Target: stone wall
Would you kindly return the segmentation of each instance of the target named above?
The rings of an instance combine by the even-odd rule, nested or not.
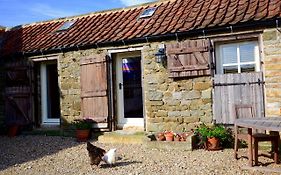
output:
[[[145,117],[147,131],[155,131],[168,130],[181,131],[185,129],[188,130],[200,121],[208,123],[212,121],[211,89],[211,77],[199,77],[192,79],[175,80],[168,77],[167,68],[160,64],[155,62],[155,54],[158,48],[158,43],[154,44],[146,44],[142,53],[143,59],[143,76],[145,103]],[[80,58],[84,56],[95,54],[100,51],[94,49],[88,49],[90,50],[68,52],[59,56],[59,62],[58,66],[59,70],[59,77],[61,93],[61,113],[63,121],[69,123],[75,119],[80,117],[81,111],[80,100]]]
[[[80,59],[85,56],[91,55],[98,52],[94,49],[88,49],[90,50],[68,52],[61,55],[60,54],[58,67],[59,71],[59,78],[61,94],[61,115],[63,122],[71,123],[73,120],[81,117],[81,102],[80,95],[81,91],[80,82]]]
[[[146,127],[147,131],[160,131],[167,130],[180,131],[192,129],[200,122],[210,123],[212,120],[212,103],[211,96],[212,84],[211,77],[184,78],[177,80],[168,77],[168,72],[166,67],[159,63],[156,63],[154,54],[158,51],[158,44],[150,44],[149,46],[145,46],[143,51],[144,83],[145,100],[146,122]]]
[[[270,116],[272,117],[281,115],[281,33],[275,29],[270,29],[272,30],[265,30],[263,34],[264,56],[264,62],[265,84],[265,100],[266,104],[265,108],[266,116]]]

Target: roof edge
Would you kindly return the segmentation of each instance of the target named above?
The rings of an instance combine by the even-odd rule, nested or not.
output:
[[[151,42],[157,42],[171,40],[176,40],[193,37],[200,37],[200,36],[208,38],[212,37],[212,35],[216,34],[238,32],[247,31],[254,28],[259,29],[264,29],[268,27],[276,27],[276,21],[281,22],[281,18],[274,18],[269,20],[241,23],[237,25],[227,25],[218,27],[208,28],[203,28],[199,29],[173,33],[168,33],[160,35],[155,35],[138,38],[135,38],[127,40],[110,41],[101,43],[93,43],[86,45],[76,45],[68,47],[63,46],[59,47],[55,47],[44,50],[34,50],[27,52],[22,52],[14,53],[19,55],[34,56],[41,54],[47,54],[56,53],[64,51],[71,51],[79,49],[80,50],[85,50],[91,48],[95,48],[112,47],[128,45],[144,43]]]
[[[109,13],[116,12],[124,10],[125,11],[148,6],[159,5],[163,3],[167,3],[172,2],[177,0],[157,0],[157,1],[145,3],[140,4],[136,5],[118,8],[104,10],[93,12],[85,13],[85,14],[69,16],[57,18],[55,18],[47,20],[39,21],[31,23],[17,25],[12,27],[8,27],[5,29],[10,30],[14,30],[34,25],[46,23],[51,22],[56,22],[70,20],[76,20],[74,19],[90,16],[88,17],[101,14],[105,14]]]

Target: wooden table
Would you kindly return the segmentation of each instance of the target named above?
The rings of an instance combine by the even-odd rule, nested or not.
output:
[[[236,119],[235,122],[235,126],[241,127],[248,128],[248,143],[252,143],[250,144],[248,144],[248,158],[249,162],[248,163],[251,168],[253,165],[253,158],[252,139],[252,130],[255,129],[265,130],[273,132],[277,132],[279,135],[279,133],[281,130],[281,117],[264,117],[262,118],[246,118]],[[278,154],[276,152],[275,158],[277,159]]]

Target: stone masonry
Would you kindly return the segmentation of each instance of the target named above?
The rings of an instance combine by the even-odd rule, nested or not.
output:
[[[158,43],[145,46],[143,51],[144,69],[144,82],[145,100],[146,122],[146,127],[147,131],[162,131],[167,130],[180,131],[189,130],[200,122],[210,123],[212,120],[212,102],[211,98],[212,84],[211,77],[183,78],[179,80],[173,79],[168,77],[168,71],[166,66],[164,66],[160,63],[156,63],[154,54],[158,51]]]
[[[209,123],[212,119],[211,90],[211,77],[201,77],[190,79],[175,80],[168,77],[167,68],[160,64],[155,62],[155,54],[158,48],[158,43],[145,45],[142,53],[143,61],[143,71],[144,97],[146,128],[147,131],[158,131],[169,130],[180,131],[192,129],[199,121]],[[59,77],[61,93],[61,113],[64,124],[69,123],[75,119],[80,117],[81,113],[80,84],[80,58],[97,53],[98,49],[88,49],[90,50],[68,52],[60,55],[59,58]]]
[[[269,30],[265,30],[263,34],[264,56],[264,61],[265,83],[265,104],[266,104],[265,108],[266,116],[275,117],[276,117],[281,115],[281,33],[275,29],[271,29]]]

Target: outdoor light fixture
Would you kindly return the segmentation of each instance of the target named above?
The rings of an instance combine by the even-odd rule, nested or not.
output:
[[[166,61],[165,47],[164,44],[162,44],[158,47],[160,48],[158,50],[156,54],[155,52],[155,61],[158,63],[162,63],[163,65]]]

